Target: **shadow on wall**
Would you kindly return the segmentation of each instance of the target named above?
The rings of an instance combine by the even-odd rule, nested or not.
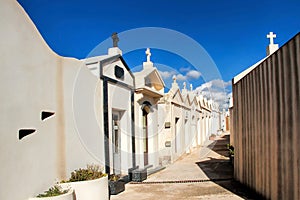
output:
[[[244,199],[253,199],[258,200],[265,199],[260,195],[253,191],[253,190],[233,179],[233,166],[228,158],[229,158],[229,151],[227,148],[227,144],[229,143],[229,139],[230,135],[225,135],[218,139],[208,147],[215,152],[222,156],[227,157],[218,159],[210,157],[207,157],[211,160],[200,161],[202,162],[195,162],[201,170],[205,173],[210,180],[222,187],[230,191],[235,194]]]

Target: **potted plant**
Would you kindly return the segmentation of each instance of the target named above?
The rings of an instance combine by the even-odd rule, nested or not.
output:
[[[54,185],[56,186],[51,187],[46,191],[42,194],[40,194],[35,197],[29,198],[29,200],[39,200],[43,199],[48,200],[74,200],[74,190],[72,189],[62,189],[62,187],[58,185]]]
[[[106,174],[102,172],[102,168],[100,166],[96,165],[87,165],[87,169],[78,169],[72,172],[71,175],[70,179],[67,181],[63,181],[61,185],[65,187],[69,185],[73,188],[75,192],[76,200],[83,200],[96,199],[107,200],[109,199],[108,188],[108,178]]]
[[[109,192],[111,195],[115,195],[120,193],[124,191],[125,189],[125,182],[122,180],[121,180],[119,175],[112,174],[111,176],[110,174],[109,181]]]
[[[209,138],[209,140],[215,140],[216,136],[216,134],[211,134]]]
[[[234,147],[232,145],[228,144],[227,143],[227,148],[229,151],[229,156],[231,164],[234,165]]]

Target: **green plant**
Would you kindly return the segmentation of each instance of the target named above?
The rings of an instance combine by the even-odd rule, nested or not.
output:
[[[63,190],[60,186],[56,185],[50,188],[42,194],[37,195],[38,198],[47,197],[51,197],[61,195],[66,193],[70,190],[67,190],[69,189]]]
[[[232,156],[234,155],[234,147],[232,145],[228,144],[227,143],[227,148],[229,151],[229,155]]]
[[[110,181],[116,181],[120,179],[120,176],[119,175],[111,174],[109,178]]]
[[[100,178],[106,176],[106,174],[102,172],[102,168],[98,165],[87,165],[87,168],[85,169],[78,169],[71,173],[71,177],[70,178],[67,182],[75,182],[79,181],[92,180]]]

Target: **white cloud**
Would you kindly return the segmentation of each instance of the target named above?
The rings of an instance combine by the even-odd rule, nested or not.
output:
[[[203,84],[199,87],[198,87],[201,91],[206,89],[210,90],[216,88],[224,88],[224,89],[230,86],[231,86],[231,81],[224,82],[223,80],[219,79],[214,79],[214,80],[207,82]]]
[[[185,81],[187,78],[188,77],[181,74],[177,74],[176,77],[177,80],[180,81]]]
[[[203,84],[195,89],[196,93],[200,93],[201,94],[205,97],[209,99],[212,99],[220,105],[220,109],[227,109],[228,107],[229,100],[231,93],[229,93],[231,84],[231,81],[225,82],[223,80],[219,79],[215,79],[215,80],[210,81]]]
[[[190,70],[192,71],[188,71],[186,75],[188,78],[193,79],[198,79],[201,75],[201,73],[200,72],[195,70]]]
[[[167,79],[171,77],[176,74],[174,71],[159,71],[160,74],[163,79]]]
[[[189,70],[186,74],[186,75],[181,74],[177,74],[176,77],[178,81],[185,81],[189,79],[189,80],[194,79],[198,79],[201,75],[201,73],[195,70],[191,70],[190,72]]]

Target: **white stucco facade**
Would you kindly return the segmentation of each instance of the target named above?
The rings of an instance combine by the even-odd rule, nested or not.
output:
[[[135,124],[136,150],[137,165],[141,168],[152,165],[153,170],[159,166],[158,152],[159,154],[159,137],[158,133],[159,128],[158,126],[159,118],[158,107],[157,103],[163,95],[163,91],[165,86],[163,81],[157,69],[150,60],[150,49],[147,49],[146,53],[147,55],[147,62],[143,62],[143,69],[139,72],[134,73],[135,78],[136,82],[135,89],[135,98],[134,102],[135,108]]]
[[[143,70],[133,75],[122,57],[122,52],[118,47],[108,48],[108,54],[81,60],[59,56],[49,48],[31,20],[20,5],[16,1],[2,0],[0,4],[0,19],[2,27],[0,34],[1,83],[0,128],[1,137],[0,144],[0,160],[1,166],[0,200],[21,200],[26,199],[44,191],[56,182],[69,177],[71,171],[93,163],[103,165],[107,173],[127,174],[129,168],[137,165],[141,168],[151,164],[153,168],[171,163],[185,153],[189,153],[194,147],[201,145],[216,128],[211,128],[214,122],[210,119],[213,112],[210,101],[185,89],[181,92],[175,80],[170,91],[164,95],[164,83],[158,71],[150,60],[150,50],[147,50],[147,62],[143,63]],[[16,185],[21,187],[15,192]]]
[[[98,110],[101,115],[97,116],[97,120],[100,125],[102,134],[107,141],[103,141],[104,145],[104,154],[107,153],[104,157],[106,169],[106,173],[115,174],[127,174],[128,170],[133,165],[132,150],[133,119],[132,118],[133,108],[131,102],[133,97],[134,83],[134,77],[127,65],[123,59],[121,50],[117,47],[113,47],[108,50],[108,55],[93,57],[85,59],[84,60],[86,66],[90,71],[98,80],[99,86],[99,90],[95,91],[99,97],[98,105],[94,109],[97,114]],[[91,136],[87,138],[93,141],[95,137]]]
[[[174,76],[174,81],[171,88],[158,103],[159,115],[160,116],[158,125],[159,129],[159,141],[160,146],[159,157],[160,165],[166,165],[173,162],[185,153],[189,153],[196,147],[203,144],[205,140],[207,140],[212,133],[216,134],[220,126],[220,113],[218,110],[218,106],[214,101],[209,101],[201,95],[195,95],[191,85],[190,90],[187,90],[185,84],[181,91]]]
[[[0,200],[21,200],[26,199],[44,191],[56,182],[69,177],[71,171],[92,163],[104,166],[106,161],[105,152],[105,120],[103,112],[104,101],[103,96],[104,87],[103,80],[99,77],[100,69],[104,69],[102,75],[112,79],[116,79],[113,71],[116,64],[124,70],[124,78],[115,82],[107,82],[107,90],[109,98],[107,103],[108,131],[111,145],[112,123],[112,112],[117,110],[120,114],[120,127],[121,131],[120,150],[120,161],[119,168],[124,173],[133,164],[131,152],[132,148],[131,136],[132,132],[132,107],[131,102],[134,85],[134,78],[130,73],[120,55],[112,55],[115,51],[110,51],[110,54],[86,60],[80,60],[62,57],[53,52],[45,42],[33,23],[18,2],[5,0],[0,2],[0,11],[1,29],[0,36],[1,72],[0,76],[2,82],[0,88],[2,94],[1,101],[1,135],[0,146],[1,152],[0,159],[1,167]],[[110,167],[114,167],[112,149],[112,144],[109,148]],[[94,71],[88,68],[89,60],[96,67]],[[108,63],[103,62],[101,67],[97,64],[106,59],[112,61]],[[118,101],[119,96],[128,100]],[[43,118],[44,113],[52,116]],[[16,193],[16,186],[23,186],[18,188]]]
[[[1,154],[0,158],[1,168],[0,174],[2,178],[0,182],[0,199],[6,200],[10,199],[21,200],[31,197],[45,190],[56,181],[66,178],[72,170],[90,163],[97,163],[101,164],[100,160],[103,159],[103,144],[100,127],[96,120],[84,118],[88,115],[93,116],[100,114],[94,111],[95,102],[101,102],[101,98],[95,94],[95,90],[100,89],[99,80],[91,74],[82,61],[71,58],[65,58],[57,55],[49,48],[26,13],[17,2],[5,0],[0,2],[1,38],[0,52],[1,56],[1,82],[0,90],[2,94],[1,101],[1,137],[0,144]],[[87,146],[96,147],[89,152],[82,142],[76,122],[77,119],[85,123],[85,133],[89,134],[95,139]],[[76,116],[72,102],[74,98],[73,90],[76,86],[76,91],[87,97],[83,99],[84,109],[76,110],[77,113],[83,111],[86,113]],[[54,114],[49,118],[42,120],[41,116],[44,111]],[[75,85],[83,81],[84,85]],[[16,185],[21,186],[15,192]]]

